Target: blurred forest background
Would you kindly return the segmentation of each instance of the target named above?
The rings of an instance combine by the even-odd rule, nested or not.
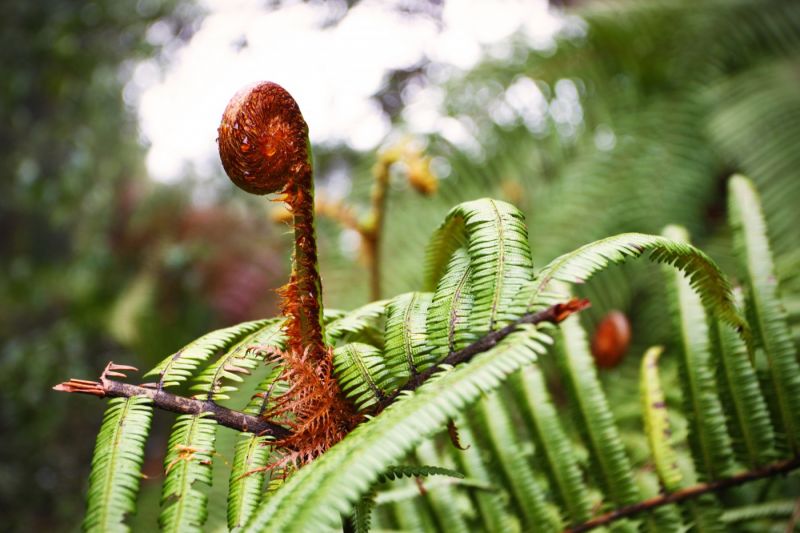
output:
[[[91,2],[6,0],[0,6],[0,173],[0,513],[10,530],[73,530],[79,525],[94,435],[100,423],[102,402],[51,392],[52,385],[70,377],[94,378],[108,359],[146,369],[188,341],[213,328],[276,313],[274,289],[285,282],[290,240],[264,203],[237,193],[218,168],[213,179],[187,170],[179,181],[167,185],[149,178],[134,105],[124,92],[138,62],[149,58],[168,70],[174,53],[191,40],[206,15],[203,6],[187,0],[96,0]],[[583,243],[622,231],[657,233],[668,223],[678,223],[735,278],[725,220],[724,183],[733,171],[751,176],[762,194],[783,293],[797,342],[800,328],[800,2],[744,0],[594,2],[552,2],[550,9],[566,20],[553,46],[535,46],[519,36],[509,37],[501,54],[488,52],[470,69],[445,69],[425,59],[411,68],[388,72],[374,99],[397,131],[403,131],[405,105],[416,87],[434,86],[442,92],[441,120],[466,132],[462,143],[434,134],[416,138],[438,180],[438,192],[423,198],[412,191],[406,178],[413,168],[393,168],[383,250],[382,295],[389,296],[419,286],[423,244],[452,204],[487,195],[513,202],[526,211],[536,265]],[[603,379],[634,382],[641,349],[655,342],[670,342],[658,288],[647,266],[636,265],[605,274],[585,290],[595,305],[585,318],[590,328],[610,309],[623,309],[633,323],[634,339],[628,359]],[[318,222],[326,305],[350,308],[368,301],[368,282],[357,238],[328,217]],[[353,212],[368,204],[376,152],[326,144],[315,149],[317,180],[323,199],[328,182],[345,179]],[[446,0],[389,2],[402,15],[438,20]],[[163,446],[170,417],[156,418],[147,474],[160,477]],[[319,29],[338,24],[361,2],[348,0]],[[142,517],[158,502],[145,485]],[[292,2],[263,0],[264,11]]]

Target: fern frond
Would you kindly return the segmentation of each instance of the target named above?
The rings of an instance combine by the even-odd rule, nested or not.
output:
[[[264,362],[266,353],[273,349],[280,350],[285,349],[286,339],[282,319],[273,319],[258,330],[246,336],[231,347],[215,361],[204,368],[202,372],[195,378],[190,390],[195,391],[195,397],[216,401],[230,399],[229,393],[238,390],[238,385],[226,385],[224,381],[232,381],[240,384],[243,380],[242,375],[249,375],[251,371]]]
[[[275,406],[275,400],[281,396],[288,388],[288,383],[281,379],[284,368],[279,365],[274,365],[268,373],[256,387],[255,391],[247,405],[243,410],[244,413],[260,416],[269,411],[270,408]]]
[[[761,390],[757,375],[749,357],[747,347],[743,341],[730,326],[719,321],[714,321],[714,346],[719,353],[718,358],[717,372],[723,404],[731,407],[729,416],[734,446],[738,458],[745,464],[755,467],[775,459],[775,436],[767,405]]]
[[[644,416],[644,428],[653,462],[661,485],[668,491],[674,491],[679,487],[682,476],[677,464],[677,455],[669,440],[671,433],[664,395],[659,374],[658,362],[664,348],[657,346],[647,350],[642,359],[640,385],[642,408]]]
[[[343,316],[332,321],[326,327],[325,333],[328,344],[332,344],[343,339],[347,336],[353,337],[359,335],[368,329],[377,327],[376,321],[384,314],[388,300],[380,300],[365,305],[347,313]]]
[[[442,531],[470,531],[467,521],[465,512],[469,509],[469,502],[463,491],[457,490],[450,484],[425,486],[425,497],[430,507],[437,524]],[[418,466],[411,469],[402,469],[402,476],[413,475],[414,470],[421,473],[415,476],[422,482],[421,477],[427,477],[432,475],[445,476],[458,480],[463,479],[464,475],[448,468],[433,466]],[[423,464],[436,462],[441,463],[444,459],[437,451],[433,441],[428,440],[421,443],[417,448],[415,454],[418,460]]]
[[[474,491],[471,495],[477,504],[477,508],[485,531],[490,532],[499,531],[516,533],[521,530],[517,516],[512,514],[508,506],[509,498],[503,487],[497,487],[493,491]],[[488,484],[492,483],[490,471],[483,457],[482,451],[475,446],[470,445],[467,449],[456,456],[460,466],[468,477]],[[460,431],[462,439],[466,442],[475,443],[475,438],[471,430],[466,423],[460,423]]]
[[[757,192],[747,178],[738,175],[731,178],[729,185],[729,209],[730,223],[733,229],[735,249],[747,283],[748,312],[755,317],[756,337],[766,353],[779,410],[779,416],[785,436],[791,450],[800,451],[800,363],[788,328],[786,313],[782,306],[763,214]]]
[[[733,468],[733,450],[717,388],[711,357],[709,330],[706,314],[698,294],[690,285],[688,278],[678,271],[665,267],[671,314],[674,324],[674,333],[679,342],[681,385],[686,416],[689,423],[689,442],[698,471],[704,480],[710,480],[729,474]],[[679,242],[688,242],[688,234],[682,227],[670,226],[664,230],[665,236]]]
[[[166,358],[154,368],[145,374],[145,377],[158,376],[159,380],[164,387],[176,386],[184,382],[204,363],[214,354],[231,346],[244,336],[266,325],[269,320],[255,320],[216,330],[205,335],[188,344],[175,353]]]
[[[444,428],[448,420],[458,415],[465,407],[478,399],[482,392],[487,392],[499,386],[510,374],[533,361],[546,350],[545,346],[551,342],[549,337],[535,328],[528,326],[511,335],[492,349],[478,356],[469,363],[441,373],[438,377],[427,382],[413,393],[399,399],[377,417],[360,425],[344,440],[329,450],[314,462],[301,469],[265,503],[261,505],[248,525],[248,529],[263,530],[269,522],[270,531],[317,531],[338,526],[340,514],[348,514],[353,505],[387,467],[400,461],[406,453],[424,439]]]
[[[584,435],[598,483],[616,505],[625,505],[635,503],[640,495],[634,482],[632,466],[624,448],[607,399],[602,390],[588,345],[586,335],[577,317],[571,317],[561,323],[562,339],[559,348],[555,351],[557,362],[571,396],[581,431]]]
[[[525,530],[548,532],[557,532],[563,529],[558,513],[545,497],[546,488],[537,479],[525,453],[522,444],[512,430],[513,425],[506,405],[498,394],[494,393],[488,396],[475,407],[474,412],[476,416],[469,423],[473,429],[473,435],[479,429],[484,438],[478,438],[475,442],[489,452],[499,467],[495,471],[495,476],[503,485],[508,487],[513,506],[521,518]]]
[[[770,518],[787,519],[791,516],[797,505],[797,500],[793,499],[787,499],[785,500],[778,500],[736,507],[727,510],[723,513],[721,518],[724,523],[729,524],[734,524],[756,520],[761,520]]]
[[[425,465],[398,465],[396,466],[391,466],[379,475],[377,483],[383,483],[404,478],[438,476],[444,476],[459,479],[464,479],[464,475],[460,472],[452,469],[439,466]]]
[[[551,293],[554,281],[576,284],[584,283],[595,274],[613,264],[621,263],[649,252],[649,259],[659,263],[668,264],[683,272],[689,277],[692,287],[700,296],[703,303],[716,316],[740,330],[747,331],[748,327],[745,321],[739,314],[733,301],[729,282],[719,268],[706,254],[687,243],[676,242],[664,237],[634,233],[627,233],[614,236],[588,244],[555,259],[537,273],[534,281],[523,288],[520,297],[527,309],[544,305]]]
[[[140,397],[110,399],[96,442],[89,481],[87,511],[82,525],[83,531],[96,532],[124,532],[130,529],[125,522],[125,516],[134,512],[140,482],[145,443],[149,431],[152,414],[151,400]]]
[[[168,442],[168,450],[165,460],[165,469],[166,475],[162,488],[161,502],[162,508],[158,521],[162,531],[174,532],[201,531],[207,517],[207,495],[195,486],[199,482],[210,486],[212,479],[211,465],[214,453],[217,423],[205,414],[199,415],[182,415],[177,418]]]
[[[475,302],[471,313],[470,325],[480,331],[491,331],[517,317],[519,313],[514,313],[512,303],[521,286],[531,279],[533,267],[524,216],[519,209],[505,202],[485,198],[460,204],[449,212],[444,222],[431,239],[428,249],[426,265],[426,290],[433,290],[447,270],[450,259],[457,248],[466,245],[470,260],[470,285]]]
[[[237,442],[231,470],[227,503],[227,520],[228,528],[232,531],[242,528],[255,510],[262,498],[265,473],[263,469],[267,464],[270,454],[267,437],[261,437],[248,433],[241,433]]]
[[[547,475],[557,501],[566,511],[572,522],[578,523],[589,519],[591,514],[591,502],[589,498],[589,490],[584,481],[573,443],[569,439],[561,422],[561,417],[548,393],[544,377],[538,365],[530,365],[514,376],[515,391],[522,413],[536,445],[535,459],[539,462]]]
[[[433,297],[431,293],[412,292],[400,295],[390,300],[386,308],[386,320],[384,336],[384,355],[387,368],[395,377],[399,383],[404,383],[419,373],[437,362],[431,355],[431,348],[426,336],[426,322],[428,309]]]
[[[366,410],[384,400],[389,392],[395,389],[397,384],[391,373],[387,370],[382,352],[373,346],[361,343],[349,343],[335,349],[333,353],[334,372],[338,383],[346,397],[352,401],[360,411]]]
[[[441,361],[451,352],[458,350],[478,338],[469,322],[474,302],[470,282],[471,274],[470,259],[466,250],[458,249],[453,254],[442,277],[440,278],[428,311],[426,326],[428,342],[431,347],[431,358],[436,362]]]

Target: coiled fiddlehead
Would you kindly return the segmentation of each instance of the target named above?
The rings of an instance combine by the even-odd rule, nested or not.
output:
[[[325,350],[322,338],[321,314],[322,310],[322,290],[318,271],[313,208],[313,174],[308,137],[308,127],[296,102],[286,90],[273,82],[261,82],[244,88],[235,94],[226,108],[218,132],[219,151],[224,169],[234,184],[246,191],[255,194],[281,193],[293,216],[295,243],[292,273],[289,283],[283,290],[283,312],[288,320],[287,330],[291,348],[300,352],[307,352],[312,359],[321,359]]]
[[[273,82],[261,82],[244,88],[234,95],[224,112],[218,132],[219,153],[226,172],[237,187],[254,194],[280,193],[292,215],[295,238],[291,277],[288,284],[281,289],[283,314],[286,318],[287,352],[275,356],[284,367],[281,378],[290,384],[289,390],[265,416],[288,425],[292,430],[292,436],[277,443],[291,450],[284,462],[308,462],[343,437],[360,419],[350,403],[345,400],[334,377],[331,350],[324,344],[322,324],[322,291],[317,262],[317,251],[314,226],[313,172],[307,125],[296,102],[286,90]]]

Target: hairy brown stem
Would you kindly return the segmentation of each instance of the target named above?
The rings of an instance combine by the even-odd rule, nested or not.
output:
[[[328,356],[323,340],[321,316],[322,310],[320,277],[318,272],[316,241],[314,233],[314,200],[313,172],[307,126],[297,103],[285,89],[272,82],[261,82],[245,88],[235,94],[224,111],[219,130],[218,142],[221,161],[228,176],[239,188],[254,194],[282,194],[294,218],[295,247],[290,281],[282,290],[282,310],[287,319],[286,328],[290,350],[299,356],[308,357],[312,363],[320,363]]]
[[[306,173],[297,177],[297,183],[286,194],[286,200],[293,214],[295,238],[294,256],[290,284],[286,289],[286,297],[284,301],[284,314],[291,320],[296,320],[298,332],[290,332],[289,339],[290,347],[298,353],[309,350],[312,360],[319,362],[327,355],[323,339],[322,316],[322,293],[321,280],[318,269],[317,247],[314,224],[313,180],[310,165]]]
[[[404,391],[414,391],[433,375],[447,366],[453,366],[468,361],[473,357],[492,348],[509,335],[517,330],[520,325],[527,324],[537,324],[545,322],[558,324],[572,314],[587,308],[590,304],[588,300],[575,298],[563,303],[559,303],[537,312],[525,314],[510,324],[498,330],[493,331],[462,349],[451,353],[441,362],[412,377],[405,385],[387,397],[384,401],[379,404],[378,411],[381,411],[389,405]]]
[[[53,388],[58,391],[83,393],[103,397],[132,397],[137,396],[151,398],[154,406],[160,409],[180,414],[198,415],[202,413],[209,413],[210,417],[223,426],[264,436],[273,436],[276,440],[287,437],[290,432],[284,427],[269,422],[263,418],[247,414],[221,406],[212,401],[195,399],[176,395],[162,390],[125,383],[102,377],[100,381],[94,382],[83,380],[70,380]]]
[[[720,491],[752,481],[787,473],[800,467],[800,454],[792,458],[776,462],[763,467],[711,482],[698,484],[670,493],[651,498],[629,506],[622,507],[566,530],[566,533],[578,533],[587,531],[640,513],[649,511],[665,505],[682,502],[707,493]]]

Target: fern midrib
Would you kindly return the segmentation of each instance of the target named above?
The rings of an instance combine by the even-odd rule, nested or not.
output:
[[[209,389],[207,393],[207,400],[213,400],[222,385],[222,380],[224,376],[224,371],[225,367],[229,361],[237,357],[234,355],[239,345],[238,345],[220,358],[213,373],[213,377],[209,385]]]
[[[500,213],[494,200],[488,200],[494,212],[494,220],[495,226],[498,236],[498,256],[495,267],[495,280],[489,324],[489,331],[494,330],[495,321],[496,321],[497,308],[503,289],[503,284],[505,271],[504,267],[505,261],[505,234]]]
[[[107,496],[106,500],[110,500],[114,485],[113,480],[117,473],[116,462],[120,440],[131,404],[134,402],[136,397],[133,397],[124,402],[124,408],[120,415],[119,422],[115,425],[113,442],[114,442],[113,450],[104,481],[104,490],[103,494]],[[102,506],[102,522],[105,530],[109,530],[108,513],[111,507],[107,503]]]
[[[244,499],[245,499],[244,488],[247,478],[247,470],[253,459],[253,454],[260,444],[257,436],[253,436],[248,444],[248,447],[245,458],[242,462],[242,470],[244,470],[239,479],[235,481],[239,486],[238,490],[240,494],[239,499],[237,516],[235,518],[236,527],[243,527],[243,514],[245,510]]]
[[[380,401],[384,398],[384,393],[379,389],[369,373],[366,366],[358,355],[356,351],[350,344],[346,346],[347,353],[350,359],[357,367],[359,372],[377,400]]]
[[[406,361],[408,365],[409,375],[413,378],[417,376],[418,372],[415,366],[414,361],[413,343],[411,339],[411,317],[413,313],[419,293],[413,292],[409,303],[404,313],[403,320],[404,329],[402,333],[403,337],[403,343],[405,351]]]
[[[448,324],[448,348],[449,352],[455,351],[455,342],[456,324],[458,320],[458,309],[459,311],[463,290],[471,275],[472,269],[472,265],[470,263],[459,280],[457,284],[451,299],[450,310]]]
[[[177,506],[175,516],[177,518],[172,524],[178,526],[183,523],[183,515],[186,508],[186,503],[188,494],[192,489],[191,485],[185,486],[187,482],[190,458],[182,459],[178,458],[179,463],[180,473],[178,485],[186,489],[175,495],[177,495],[176,501],[166,507],[165,510],[172,506]],[[192,421],[184,442],[189,443],[193,442],[199,425],[198,423],[202,415],[197,415],[192,417]],[[180,531],[180,526],[179,528],[174,531]],[[187,444],[181,443],[176,444]]]

